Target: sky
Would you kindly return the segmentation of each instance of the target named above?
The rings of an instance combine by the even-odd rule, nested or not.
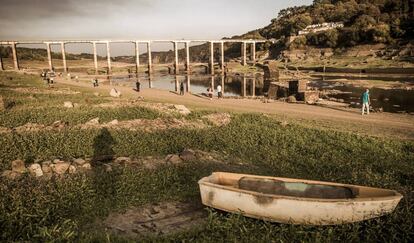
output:
[[[66,39],[219,39],[245,33],[268,25],[281,9],[292,6],[305,5],[311,4],[312,0],[290,0],[286,1],[276,0],[0,0],[0,40],[40,40],[51,39],[55,40]],[[115,56],[132,50],[132,46],[123,48],[114,48]],[[167,50],[173,48],[161,44],[153,50]],[[71,48],[75,51],[82,48]]]

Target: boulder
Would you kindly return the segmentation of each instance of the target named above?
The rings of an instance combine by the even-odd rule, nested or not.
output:
[[[194,151],[190,149],[186,149],[182,151],[179,156],[182,160],[187,161],[192,161],[196,159],[196,155]]]
[[[91,164],[90,163],[86,163],[81,166],[81,168],[85,170],[91,170],[92,168]]]
[[[183,105],[174,105],[174,109],[176,109],[180,114],[187,115],[191,113],[191,111]]]
[[[114,162],[115,163],[121,164],[130,163],[131,161],[132,160],[128,157],[119,157],[115,159]]]
[[[84,124],[88,125],[99,125],[99,117],[95,117],[97,118],[92,119]]]
[[[21,173],[10,170],[6,170],[1,173],[1,177],[7,178],[8,179],[13,180],[21,176]]]
[[[74,106],[72,102],[70,101],[65,101],[64,103],[64,107],[67,108],[73,108]]]
[[[70,164],[69,162],[61,162],[53,164],[52,168],[55,173],[60,175],[66,173],[66,172],[69,168]]]
[[[26,169],[24,161],[20,160],[15,160],[13,161],[12,162],[12,170],[13,172],[22,173],[26,172]]]
[[[114,120],[113,120],[107,124],[111,125],[118,125],[119,123],[120,122],[116,119]]]
[[[76,158],[78,159],[74,159],[73,162],[78,165],[82,165],[86,163],[86,161],[85,160],[81,158]]]
[[[181,159],[179,155],[171,154],[169,155],[167,155],[165,159],[165,160],[167,163],[178,164],[182,163],[183,160]]]
[[[45,161],[40,164],[42,164],[41,166],[43,173],[52,173],[52,167],[51,169],[52,162],[50,161]]]
[[[105,168],[106,173],[107,172],[111,172],[113,169],[112,170],[112,165],[110,164],[103,164]]]
[[[74,165],[70,165],[68,169],[69,174],[72,174],[76,173],[76,169],[77,170],[75,166]]]
[[[114,88],[112,88],[109,94],[110,94],[111,97],[119,98],[121,96],[121,92],[117,90]]]
[[[53,121],[52,126],[58,128],[62,128],[66,126],[66,123],[62,121],[59,120],[54,122]]]
[[[29,173],[33,176],[38,177],[43,176],[43,172],[40,164],[36,163],[32,163],[34,164],[31,164],[28,168]]]
[[[288,97],[287,102],[292,103],[296,103],[297,101],[295,96],[292,95]]]

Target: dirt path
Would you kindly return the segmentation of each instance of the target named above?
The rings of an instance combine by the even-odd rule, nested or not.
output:
[[[302,104],[292,104],[281,102],[264,103],[260,100],[248,99],[217,99],[210,100],[206,98],[188,94],[181,96],[169,91],[156,89],[145,89],[138,93],[134,91],[131,87],[115,86],[117,90],[121,91],[122,95],[126,97],[134,97],[141,96],[150,101],[162,102],[185,105],[191,108],[198,108],[223,111],[244,112],[255,112],[269,114],[273,114],[283,119],[290,120],[294,120],[305,125],[330,128],[384,137],[394,137],[408,139],[414,139],[414,116],[406,114],[382,113],[372,113],[368,116],[361,116],[359,109],[341,109],[331,108]],[[90,83],[68,81],[61,78],[56,81],[61,84],[86,88],[107,94],[112,87],[109,85],[101,85],[97,88],[93,88]]]

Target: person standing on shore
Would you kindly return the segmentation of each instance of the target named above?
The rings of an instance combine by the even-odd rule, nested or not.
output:
[[[136,84],[136,92],[140,92],[140,85],[141,85],[138,79],[135,84]]]
[[[362,97],[362,115],[364,115],[364,112],[366,108],[366,114],[369,115],[370,105],[369,89],[365,89],[367,90],[363,93],[361,99]]]
[[[219,100],[221,97],[222,99],[222,86],[219,84],[217,87],[217,92]]]
[[[180,87],[180,95],[184,95],[184,84],[185,83],[181,82]]]

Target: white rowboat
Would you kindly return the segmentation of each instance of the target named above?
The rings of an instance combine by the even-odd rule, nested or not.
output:
[[[392,190],[361,186],[308,180],[261,176],[220,172],[215,172],[211,175],[203,178],[199,181],[202,203],[207,206],[233,213],[240,213],[245,216],[282,223],[317,225],[331,225],[355,222],[381,216],[393,211],[403,196]]]

